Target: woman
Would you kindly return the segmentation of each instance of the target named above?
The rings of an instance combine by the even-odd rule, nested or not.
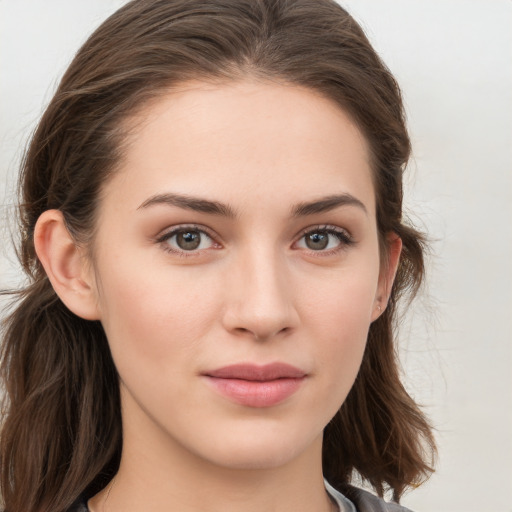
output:
[[[2,493],[7,511],[58,511],[223,510],[330,511],[405,510],[350,485],[359,474],[382,497],[388,490],[396,502],[407,487],[418,485],[430,472],[434,445],[429,423],[400,383],[393,339],[397,300],[406,292],[415,293],[423,274],[423,238],[402,222],[402,174],[410,151],[399,88],[355,21],[332,0],[136,0],[125,5],[96,30],[75,57],[40,122],[26,154],[21,175],[21,258],[31,281],[6,324],[1,370],[6,389],[1,444]]]

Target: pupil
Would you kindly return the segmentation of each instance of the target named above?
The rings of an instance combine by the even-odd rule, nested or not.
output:
[[[193,250],[197,248],[200,244],[200,237],[199,233],[195,232],[185,231],[187,232],[182,232],[177,234],[177,239],[176,237],[177,244],[181,249],[186,250]]]
[[[306,238],[306,243],[307,247],[314,250],[318,250],[325,249],[328,244],[328,233],[317,233],[319,232],[308,235]]]

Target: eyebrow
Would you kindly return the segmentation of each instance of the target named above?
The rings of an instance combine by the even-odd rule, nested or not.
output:
[[[216,201],[185,195],[173,193],[166,193],[152,196],[141,204],[137,209],[145,209],[157,205],[167,205],[209,214],[231,218],[236,218],[236,211],[229,205]],[[291,212],[293,217],[301,217],[330,211],[342,206],[354,206],[361,209],[367,214],[367,210],[365,206],[359,199],[348,193],[331,195],[309,202],[302,202],[292,207]]]
[[[165,205],[176,206],[180,208],[221,216],[232,218],[236,218],[236,212],[228,205],[215,201],[184,195],[172,193],[154,195],[142,203],[137,209],[144,209],[156,205]]]
[[[344,193],[342,194],[332,195],[309,202],[300,203],[292,208],[292,214],[294,217],[298,217],[327,212],[342,206],[354,206],[363,210],[367,215],[368,213],[364,203],[349,193]]]

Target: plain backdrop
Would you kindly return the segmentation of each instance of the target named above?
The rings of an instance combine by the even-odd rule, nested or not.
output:
[[[402,503],[419,512],[511,512],[512,470],[512,145],[512,1],[506,0],[348,0],[341,2],[361,24],[403,88],[414,152],[407,176],[406,203],[412,220],[432,237],[432,255],[429,261],[428,289],[410,310],[408,322],[401,329],[400,350],[408,389],[425,408],[435,426],[440,453],[437,472],[427,484],[405,496]],[[17,284],[20,274],[10,247],[9,222],[13,212],[15,179],[24,144],[74,53],[90,32],[124,1],[115,0],[0,0],[0,187],[1,213],[0,288]]]

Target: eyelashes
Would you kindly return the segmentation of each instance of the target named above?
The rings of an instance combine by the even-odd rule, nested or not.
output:
[[[312,228],[308,228],[302,232],[302,235],[294,245],[298,247],[316,252],[321,252],[323,255],[335,253],[352,245],[355,243],[351,235],[345,230],[334,226],[330,226],[319,226]]]
[[[161,245],[165,251],[185,257],[199,255],[206,250],[213,249],[219,249],[223,246],[214,241],[214,236],[207,231],[206,228],[195,225],[182,225],[174,228],[157,238],[156,242]]]
[[[223,247],[216,239],[214,233],[206,227],[197,225],[181,225],[173,228],[157,238],[156,242],[167,252],[183,257],[199,256],[210,250],[217,250]],[[355,244],[354,239],[348,231],[339,227],[330,225],[318,225],[303,230],[298,238],[292,245],[292,249],[300,249],[317,256],[325,256],[335,254],[346,249]]]

